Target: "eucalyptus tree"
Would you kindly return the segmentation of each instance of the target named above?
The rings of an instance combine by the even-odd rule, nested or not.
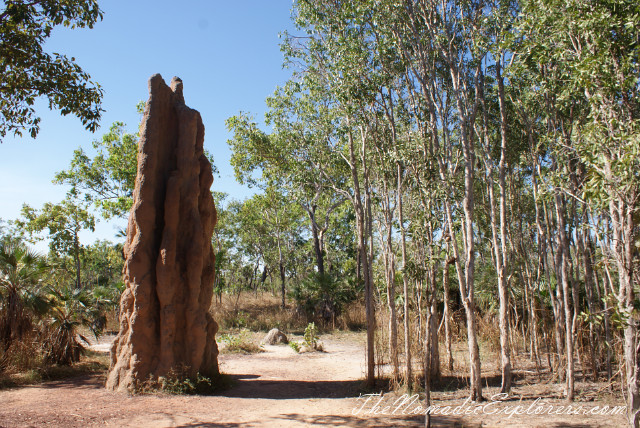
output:
[[[259,246],[260,252],[265,264],[272,267],[277,266],[280,274],[281,298],[281,306],[285,308],[287,270],[293,269],[291,260],[297,249],[297,242],[301,240],[301,210],[297,204],[289,204],[285,195],[270,186],[264,194],[257,194],[242,203],[239,214],[239,221],[242,239],[245,245],[253,244]]]
[[[483,27],[475,43],[481,46],[486,45],[489,49],[485,58],[485,65],[478,70],[476,96],[480,99],[482,115],[474,124],[480,157],[485,167],[485,184],[488,196],[488,208],[491,230],[492,258],[496,269],[499,301],[499,325],[500,333],[502,392],[509,392],[512,383],[509,329],[509,295],[507,281],[510,261],[507,236],[507,171],[518,158],[514,153],[516,133],[508,129],[518,124],[507,117],[508,111],[505,82],[502,70],[506,61],[513,57],[505,40],[510,40],[512,25],[517,13],[517,4],[512,0],[487,1],[486,7],[488,11]],[[494,190],[496,184],[498,188],[498,196]],[[493,70],[493,76],[488,75]]]
[[[372,137],[371,128],[372,114],[371,103],[375,96],[379,82],[375,80],[379,76],[372,72],[373,63],[370,32],[366,24],[368,16],[376,16],[373,2],[337,4],[330,2],[319,2],[300,0],[295,3],[297,28],[306,33],[303,39],[288,35],[283,46],[288,63],[297,67],[294,79],[299,79],[303,94],[309,94],[312,101],[321,100],[318,119],[320,123],[322,152],[331,158],[331,163],[343,169],[349,179],[342,183],[335,182],[326,169],[318,170],[328,181],[332,189],[351,202],[355,215],[358,240],[358,258],[364,284],[367,325],[367,383],[372,386],[375,381],[374,341],[375,319],[373,296],[373,245],[371,241],[373,230],[370,146]]]
[[[451,242],[461,296],[466,313],[470,362],[471,397],[475,399],[482,400],[481,369],[475,312],[474,289],[475,255],[474,218],[474,193],[476,146],[474,127],[480,107],[480,99],[477,95],[480,74],[487,47],[479,42],[480,30],[485,22],[486,4],[482,1],[446,2],[422,1],[415,2],[406,0],[400,4],[391,3],[389,7],[399,24],[394,30],[397,44],[409,66],[407,77],[408,86],[414,100],[415,116],[419,119],[416,125],[425,148],[424,153],[433,159],[439,179],[447,188],[447,195],[444,199],[448,235],[452,238]],[[464,173],[461,204],[462,212],[462,239],[463,251],[459,250],[456,230],[454,206],[457,202],[451,197],[457,194],[453,186],[459,171]]]
[[[214,196],[218,213],[218,221],[212,237],[212,241],[216,257],[216,276],[214,284],[214,290],[220,300],[223,292],[237,292],[239,297],[242,290],[247,286],[245,279],[252,285],[252,280],[261,264],[267,269],[264,256],[266,249],[271,243],[266,240],[270,237],[261,235],[264,231],[258,228],[253,221],[253,215],[245,216],[243,212],[244,202],[236,200],[230,200],[222,204],[223,195]],[[246,278],[247,271],[255,273]],[[258,285],[256,281],[255,286],[256,293]]]
[[[540,94],[529,89],[536,86],[538,79],[535,69],[529,70],[522,55],[517,52],[522,40],[517,37],[514,41],[515,61],[506,70],[510,83],[508,96],[514,112],[514,120],[518,122],[517,129],[520,129],[526,142],[526,153],[522,153],[523,162],[530,171],[530,191],[533,199],[534,219],[530,224],[535,225],[535,241],[537,256],[535,268],[535,283],[539,285],[537,291],[540,297],[547,296],[553,319],[553,337],[555,341],[555,353],[548,355],[549,360],[554,357],[554,362],[549,361],[550,370],[559,374],[565,349],[563,296],[562,287],[555,287],[557,279],[556,272],[553,222],[549,207],[552,202],[549,195],[554,190],[549,188],[549,167],[553,152],[546,135],[548,129],[544,119],[551,103],[542,103]],[[536,312],[531,312],[532,317],[536,316]],[[545,333],[544,338],[552,336]]]
[[[302,125],[315,113],[309,100],[296,99],[296,86],[290,82],[267,99],[269,110],[266,116],[267,125],[274,126],[274,131],[270,134],[265,134],[249,116],[242,114],[227,119],[227,128],[233,132],[233,138],[228,141],[232,152],[231,162],[238,180],[251,186],[280,188],[304,209],[309,219],[317,270],[320,275],[325,275],[325,255],[327,250],[325,240],[332,213],[345,201],[343,197],[330,190],[330,185],[325,177],[330,175],[334,184],[343,181],[331,163],[326,163],[313,140],[320,137]],[[324,174],[318,173],[318,168],[332,168],[331,172]],[[290,121],[290,117],[297,117],[295,122]]]
[[[559,1],[545,2],[533,0],[523,2],[523,16],[519,26],[525,37],[520,60],[537,79],[539,102],[563,110],[566,125],[549,115],[545,118],[548,124],[548,140],[557,150],[573,158],[570,170],[564,170],[564,179],[558,187],[566,197],[588,204],[592,210],[611,224],[611,238],[601,244],[606,256],[605,262],[616,268],[618,283],[615,292],[618,309],[624,316],[624,340],[627,402],[630,422],[634,426],[640,426],[640,367],[636,352],[638,344],[638,321],[634,311],[637,253],[633,248],[638,239],[638,215],[640,200],[640,183],[638,157],[640,150],[640,83],[640,5],[631,1],[594,2],[578,1],[566,3]],[[579,183],[574,177],[581,170],[585,172]],[[561,216],[559,226],[561,234],[566,236]],[[563,282],[568,267],[562,265]],[[568,384],[568,396],[572,392]]]

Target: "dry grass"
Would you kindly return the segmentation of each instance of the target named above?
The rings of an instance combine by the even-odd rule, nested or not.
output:
[[[222,302],[216,301],[211,308],[212,315],[219,325],[222,333],[242,329],[247,329],[253,331],[267,331],[273,328],[279,328],[286,331],[297,330],[306,326],[305,319],[289,306],[284,309],[281,308],[281,302],[280,298],[269,293],[259,293],[245,292],[240,295],[222,295]]]
[[[227,353],[246,354],[244,355],[259,353],[264,351],[257,343],[259,339],[256,334],[252,334],[246,330],[242,330],[235,334],[221,334],[217,340],[220,345],[220,353]]]
[[[536,366],[528,349],[523,349],[522,332],[511,329],[511,351],[514,380],[513,389],[514,393],[543,398],[564,398],[564,382],[560,380],[547,368],[545,356],[542,366]],[[453,371],[448,371],[446,348],[444,341],[444,328],[440,331],[439,340],[441,379],[433,383],[432,398],[438,399],[464,398],[468,393],[470,364],[464,317],[455,317],[452,326],[452,352],[454,360]],[[499,391],[501,378],[500,361],[500,349],[498,321],[494,316],[477,317],[479,346],[482,369],[482,380],[485,396],[489,397]],[[400,377],[395,384],[391,378],[392,370],[389,348],[389,315],[386,307],[377,307],[376,356],[377,374],[390,380],[390,387],[398,391],[402,390],[406,384],[404,377],[406,359],[404,355],[404,329],[402,316],[398,317],[398,348],[400,368]],[[615,383],[585,381],[583,374],[585,368],[576,357],[576,401],[597,401],[617,405],[623,401],[623,395]],[[410,323],[412,363],[414,386],[419,391],[422,385],[425,352],[419,339],[424,336],[416,318],[412,318]]]
[[[20,369],[12,368],[0,374],[0,389],[28,385],[37,384],[46,381],[64,379],[89,374],[101,374],[105,373],[109,366],[109,358],[108,354],[87,351],[80,361],[69,366],[47,365],[38,365],[27,369],[23,368]]]
[[[7,350],[2,350],[3,346],[0,346],[0,373],[23,372],[35,369],[43,365],[43,357],[34,335],[25,337],[20,341],[14,341]]]
[[[346,306],[342,314],[336,319],[336,326],[342,330],[357,331],[366,330],[366,315],[364,302],[358,301],[354,301]]]
[[[241,329],[245,329],[256,332],[266,332],[273,328],[278,328],[286,332],[300,334],[312,320],[308,319],[302,312],[296,310],[295,305],[289,302],[284,310],[281,306],[281,297],[267,292],[243,292],[240,296],[234,295],[223,295],[221,302],[216,300],[212,305],[211,311],[214,318],[218,323],[222,333],[234,332]],[[320,330],[327,331],[337,328],[348,330],[360,330],[366,327],[364,308],[364,303],[355,302],[346,307],[342,314],[336,318],[334,325],[319,326]]]

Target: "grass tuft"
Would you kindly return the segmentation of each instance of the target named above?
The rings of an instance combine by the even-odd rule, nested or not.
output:
[[[243,330],[236,335],[230,334],[222,334],[219,339],[224,345],[221,350],[222,353],[227,353],[252,354],[264,352],[262,348],[249,338],[247,331]]]

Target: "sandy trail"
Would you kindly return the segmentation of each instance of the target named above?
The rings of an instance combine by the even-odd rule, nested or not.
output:
[[[181,396],[159,395],[132,396],[106,391],[103,386],[104,378],[100,376],[83,377],[9,390],[0,391],[0,427],[43,426],[83,427],[88,426],[181,427],[255,427],[262,426],[285,427],[308,426],[376,426],[376,418],[352,416],[352,410],[359,403],[356,399],[363,372],[363,346],[352,341],[349,336],[337,338],[322,338],[327,352],[296,354],[289,346],[264,346],[266,352],[252,355],[221,354],[219,359],[222,371],[235,379],[235,387],[217,396]],[[107,350],[108,346],[99,344],[92,349]],[[397,426],[388,421],[379,426]]]
[[[354,415],[354,410],[362,406],[363,401],[357,399],[364,371],[364,347],[362,335],[348,333],[322,337],[326,352],[297,354],[287,346],[265,346],[266,352],[252,355],[223,354],[219,356],[222,371],[230,375],[236,382],[233,388],[217,396],[129,395],[105,391],[103,376],[89,376],[8,390],[0,391],[0,427],[89,427],[100,426],[123,427],[316,427],[384,427],[423,426],[423,417],[385,411],[376,415],[369,404],[359,413]],[[433,427],[589,427],[624,426],[624,416],[518,416],[511,418],[498,415],[440,416],[433,419]],[[463,403],[465,392],[461,391],[436,393],[438,404],[455,406]],[[392,404],[398,396],[386,395],[385,404]],[[560,406],[563,400],[546,400]],[[530,397],[521,404],[528,404],[534,400]]]

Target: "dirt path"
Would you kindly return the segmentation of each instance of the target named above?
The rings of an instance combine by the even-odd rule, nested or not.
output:
[[[266,352],[252,355],[221,354],[220,358],[222,371],[232,376],[236,383],[232,389],[218,396],[174,396],[160,395],[132,396],[105,391],[101,376],[85,377],[10,390],[0,391],[0,427],[46,426],[73,427],[102,426],[125,427],[278,427],[319,426],[379,427],[422,426],[424,417],[406,414],[416,410],[416,404],[404,406],[393,412],[398,396],[371,397],[368,402],[357,398],[364,367],[364,354],[360,336],[349,334],[322,338],[327,352],[300,354],[285,346],[266,346]],[[562,416],[519,416],[477,415],[440,415],[434,419],[434,426],[491,426],[512,427],[533,426],[548,427],[622,426],[624,419],[620,416],[610,417]],[[439,403],[455,406],[462,404],[463,400],[459,394]],[[532,396],[526,403],[532,403]],[[385,404],[392,408],[384,409]]]
[[[176,396],[162,395],[130,396],[106,391],[103,386],[104,377],[96,376],[78,378],[0,392],[0,427],[37,426],[83,427],[87,426],[184,427],[218,426],[223,427],[246,427],[263,426],[286,427],[317,425],[332,426],[371,426],[368,420],[351,416],[363,371],[363,350],[358,338],[344,336],[337,338],[322,338],[327,352],[296,354],[289,346],[265,346],[266,352],[252,355],[220,354],[221,369],[235,380],[235,387],[219,396]]]

